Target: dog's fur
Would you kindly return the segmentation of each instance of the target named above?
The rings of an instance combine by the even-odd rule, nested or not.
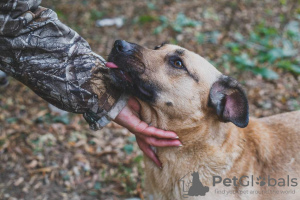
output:
[[[210,191],[204,196],[191,197],[187,199],[300,199],[299,187],[271,187],[254,185],[253,187],[231,186],[226,188],[222,183],[212,187],[212,177],[217,175],[226,178],[248,176],[261,177],[284,178],[288,175],[299,180],[300,164],[300,111],[296,111],[259,119],[250,118],[248,125],[248,105],[246,97],[240,85],[233,79],[223,75],[214,67],[202,57],[182,47],[167,44],[156,47],[155,50],[149,49],[130,43],[131,48],[125,52],[120,52],[113,48],[108,60],[118,65],[119,69],[112,70],[111,75],[113,85],[123,89],[137,97],[141,104],[142,111],[141,116],[143,120],[152,125],[159,128],[176,132],[184,146],[180,147],[157,148],[157,154],[163,165],[162,169],[157,168],[151,160],[145,158],[146,185],[148,190],[153,196],[155,200],[163,199],[165,200],[184,199],[182,186],[179,181],[186,173],[197,171],[201,182],[205,186],[210,186]],[[272,194],[236,194],[232,195],[216,194],[214,189],[221,189],[238,191],[247,189],[252,190],[281,190],[296,189],[295,194],[288,195]],[[184,68],[178,68],[173,63],[179,59],[184,64]],[[129,80],[121,76],[118,70],[125,72]]]

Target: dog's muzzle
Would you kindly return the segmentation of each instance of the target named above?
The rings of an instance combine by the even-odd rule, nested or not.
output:
[[[114,44],[114,48],[117,49],[115,50],[121,53],[129,53],[133,52],[133,47],[134,49],[133,45],[123,40],[116,40]]]
[[[113,47],[108,59],[107,67],[111,68],[110,72],[113,84],[118,88],[123,90],[133,95],[138,97],[143,100],[148,101],[153,101],[155,96],[156,90],[153,85],[146,81],[141,78],[145,71],[145,65],[143,61],[142,47],[136,44],[127,42],[123,40],[116,40]]]

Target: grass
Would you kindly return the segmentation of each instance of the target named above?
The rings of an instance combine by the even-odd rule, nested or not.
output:
[[[160,34],[165,29],[170,28],[174,31],[178,33],[181,33],[185,27],[195,27],[201,25],[201,22],[197,21],[187,17],[186,16],[184,13],[180,12],[177,16],[175,20],[173,21],[167,18],[166,16],[162,15],[159,17],[160,25],[155,28],[153,32],[155,34]]]
[[[223,55],[221,60],[218,63],[218,65],[233,66],[237,68],[241,73],[244,71],[250,71],[257,75],[259,75],[268,80],[274,80],[280,78],[276,71],[279,69],[299,75],[300,73],[300,57],[298,56],[298,52],[300,37],[298,33],[299,29],[299,22],[291,22],[286,25],[282,33],[281,33],[274,27],[267,26],[265,23],[258,24],[249,35],[245,36],[238,32],[232,36],[232,41],[226,43],[227,53]]]

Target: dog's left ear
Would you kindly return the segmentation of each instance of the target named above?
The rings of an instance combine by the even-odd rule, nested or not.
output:
[[[239,83],[234,79],[230,77],[222,75],[212,86],[210,90],[209,99],[209,105],[214,108],[221,121],[226,122],[230,122],[234,123],[237,127],[243,128],[247,126],[249,121],[249,110],[248,101],[246,97],[245,93]]]

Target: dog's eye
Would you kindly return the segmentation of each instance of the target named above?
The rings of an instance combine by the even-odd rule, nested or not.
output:
[[[169,58],[169,62],[172,67],[179,69],[186,69],[186,68],[183,61],[182,60],[182,59],[177,56],[172,56]]]
[[[175,60],[177,61],[174,61],[174,65],[178,68],[182,68],[183,67],[183,63],[179,60]]]
[[[179,60],[176,60],[172,61],[172,65],[176,68],[180,69],[184,69],[185,68],[183,62],[182,61],[178,59]]]

